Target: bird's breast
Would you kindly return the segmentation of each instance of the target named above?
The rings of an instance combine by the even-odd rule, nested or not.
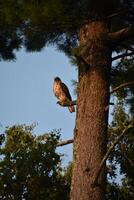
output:
[[[56,97],[59,97],[61,93],[61,89],[59,84],[55,83],[54,82],[53,89],[54,93]]]

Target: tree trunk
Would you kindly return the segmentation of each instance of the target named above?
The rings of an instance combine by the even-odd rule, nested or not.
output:
[[[80,46],[84,48],[83,56],[87,63],[89,67],[85,66],[85,68],[79,68],[79,73],[80,79],[78,87],[78,104],[77,111],[76,126],[74,136],[74,166],[72,179],[71,192],[71,200],[105,200],[105,191],[106,181],[105,166],[100,176],[98,181],[98,185],[94,187],[92,185],[94,181],[99,166],[106,152],[107,140],[108,111],[106,111],[106,107],[109,103],[109,81],[110,77],[111,55],[111,51],[107,44],[107,36],[108,31],[106,26],[104,22],[100,21],[96,21],[86,25],[81,29],[79,34],[80,40]]]

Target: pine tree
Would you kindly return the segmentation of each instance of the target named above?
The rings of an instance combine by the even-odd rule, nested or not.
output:
[[[52,45],[56,45],[58,49],[64,51],[69,56],[76,59],[78,66],[79,78],[78,76],[79,83],[78,87],[77,112],[76,122],[74,134],[74,159],[75,159],[73,171],[71,191],[71,200],[96,200],[105,199],[106,178],[105,167],[103,169],[96,184],[93,184],[99,166],[106,152],[107,144],[108,109],[105,108],[109,105],[110,92],[109,90],[113,75],[114,76],[118,76],[115,67],[112,67],[112,61],[125,56],[132,56],[134,52],[132,45],[133,45],[134,23],[134,7],[133,0],[101,0],[103,1],[95,0],[45,0],[28,0],[30,1],[21,0],[13,1],[5,0],[0,4],[1,19],[0,26],[2,27],[2,31],[0,32],[2,44],[0,50],[1,59],[9,59],[13,57],[14,49],[17,49],[22,46],[26,47],[27,51],[39,51],[44,47],[50,44]],[[120,56],[112,58],[112,53],[116,52]]]

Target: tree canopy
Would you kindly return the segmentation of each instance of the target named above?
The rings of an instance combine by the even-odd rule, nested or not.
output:
[[[78,0],[80,1],[73,0],[69,0],[65,1],[61,0],[51,0],[47,1],[39,0],[32,0],[28,1],[22,0],[6,0],[1,2],[0,9],[0,25],[1,29],[0,34],[0,58],[4,60],[9,60],[15,58],[15,51],[24,46],[27,51],[40,51],[44,47],[48,45],[56,45],[58,49],[63,51],[70,56],[72,53],[72,49],[79,46],[79,31],[82,26],[87,23],[97,20],[105,20],[108,26],[110,32],[119,30],[119,28],[123,28],[127,26],[133,26],[134,17],[133,14],[133,1],[131,0],[126,1],[114,0],[109,1],[103,0],[104,1],[92,0]],[[122,46],[118,50],[119,53],[123,49]],[[131,43],[131,40],[128,41]]]
[[[0,199],[7,200],[28,200],[32,199],[41,200],[59,200],[61,196],[65,200],[67,199],[69,191],[69,184],[63,176],[65,172],[61,165],[61,159],[60,155],[56,151],[56,146],[60,136],[58,131],[54,131],[51,133],[39,136],[34,136],[32,133],[33,129],[32,126],[18,125],[6,129],[5,133],[0,135],[0,139],[1,144],[0,149]]]

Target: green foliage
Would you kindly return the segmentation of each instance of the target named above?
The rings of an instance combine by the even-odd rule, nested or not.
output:
[[[5,134],[1,136],[0,160],[0,199],[11,200],[55,200],[59,200],[62,195],[62,200],[66,200],[69,189],[67,182],[63,179],[60,156],[56,152],[56,146],[60,136],[58,132],[55,131],[47,135],[45,139],[41,140],[41,139],[32,135],[32,130],[31,126],[14,126],[5,130]]]
[[[134,136],[132,128],[122,139],[119,144],[117,144],[114,150],[110,156],[109,160],[108,160],[111,165],[114,166],[114,176],[111,177],[112,182],[113,183],[108,185],[108,200],[119,199],[128,200],[133,199],[134,193],[134,165],[134,157],[133,159],[134,151]],[[133,117],[130,113],[128,115],[126,107],[123,106],[122,102],[119,101],[116,106],[113,115],[113,120],[109,127],[109,145],[121,134],[124,129],[129,123]],[[123,177],[122,178],[120,185],[115,184],[114,182],[115,178],[118,178],[119,174]],[[116,169],[118,168],[119,170]]]
[[[114,183],[115,184],[109,183],[107,186],[107,190],[106,199],[109,200],[132,200],[133,198],[133,194],[132,190],[134,190],[127,185],[129,184],[124,185],[124,184],[120,186],[119,185]]]
[[[81,27],[88,22],[104,18],[123,9],[128,9],[126,13],[122,16],[117,16],[116,20],[111,21],[109,18],[108,24],[112,23],[111,24],[111,31],[119,29],[119,26],[129,25],[133,25],[133,15],[131,14],[133,11],[133,1],[131,0],[126,1],[114,0],[109,1],[105,0],[100,1],[98,0],[65,0],[67,1],[59,0],[45,0],[47,1],[39,0],[28,0],[30,1],[22,0],[3,0],[0,5],[0,60],[8,60],[15,59],[15,50],[17,50],[23,46],[25,47],[27,51],[39,51],[43,48],[48,45],[56,45],[58,49],[64,51],[67,55],[71,56],[72,49],[78,47],[79,41],[78,43],[79,38],[78,34]]]
[[[112,86],[113,88],[120,85],[120,84],[129,82],[134,80],[134,57],[132,56],[133,57],[121,59],[114,67],[114,71],[116,75],[113,76],[111,80]],[[128,107],[130,112],[133,114],[134,112],[134,85],[131,85],[121,89],[115,94],[117,98],[121,101],[122,100],[127,107]]]
[[[8,60],[15,59],[15,54],[14,50],[19,50],[19,48],[21,48],[22,43],[22,39],[20,31],[20,29],[22,25],[22,21],[20,21],[19,13],[21,13],[21,7],[12,0],[12,1],[7,0],[9,1],[1,1],[0,8],[0,60]]]

